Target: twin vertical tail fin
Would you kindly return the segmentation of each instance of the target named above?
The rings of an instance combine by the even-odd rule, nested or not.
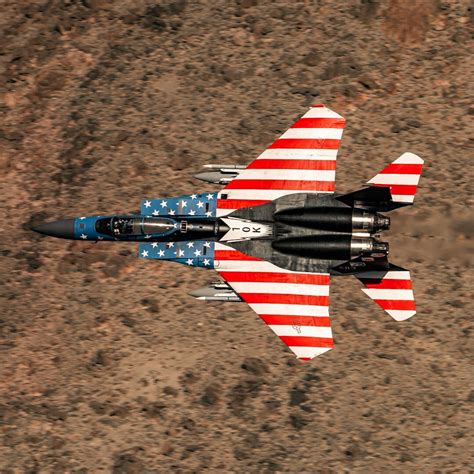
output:
[[[386,212],[401,207],[413,204],[421,174],[423,164],[423,160],[418,156],[412,153],[404,153],[397,159],[366,183],[370,186],[338,197],[337,199],[352,207],[360,208],[372,211],[377,211]]]

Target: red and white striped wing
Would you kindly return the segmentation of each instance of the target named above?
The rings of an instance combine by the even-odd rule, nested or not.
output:
[[[382,187],[389,187],[394,202],[400,202],[409,204],[413,203],[423,166],[424,161],[418,156],[412,153],[405,153],[385,168],[367,183],[370,185]]]
[[[221,276],[295,354],[300,360],[309,360],[330,350],[334,345],[329,316],[329,288],[330,278],[328,273],[310,273],[289,271],[278,267],[266,261],[246,255],[227,246],[216,243],[214,260],[215,268]]]
[[[288,194],[301,193],[333,193],[335,188],[336,159],[345,123],[344,118],[323,105],[314,105],[300,119],[233,180],[219,193],[217,203],[217,216],[227,215],[237,209],[263,204]]]
[[[412,289],[412,283],[409,271],[400,271],[389,271],[385,273],[377,271],[367,272],[356,275],[357,277],[365,286],[362,290],[393,318],[397,321],[402,321],[407,319],[416,314],[416,309],[413,290]]]

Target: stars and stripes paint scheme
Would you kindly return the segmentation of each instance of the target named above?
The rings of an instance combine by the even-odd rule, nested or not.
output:
[[[256,159],[234,178],[219,194],[217,204],[217,215],[222,216],[244,207],[259,205],[289,194],[298,193],[334,193],[335,185],[336,160],[346,119],[323,105],[314,105],[279,138]]]
[[[55,237],[88,241],[131,241],[139,243],[139,257],[143,259],[173,261],[187,266],[216,270],[223,280],[191,293],[194,297],[216,301],[244,301],[300,360],[309,360],[330,350],[334,345],[329,313],[329,289],[331,276],[355,275],[365,286],[362,290],[395,320],[402,321],[414,315],[416,311],[410,272],[388,262],[388,243],[379,241],[379,233],[390,228],[390,219],[380,213],[413,204],[424,161],[414,153],[405,153],[370,180],[364,188],[345,195],[335,195],[336,161],[345,124],[344,118],[323,105],[314,105],[245,169],[242,165],[208,165],[211,172],[204,173],[206,179],[214,183],[228,183],[221,191],[142,200],[139,215],[85,216],[42,224],[32,230]]]

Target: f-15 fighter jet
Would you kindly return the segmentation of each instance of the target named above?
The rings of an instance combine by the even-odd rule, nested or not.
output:
[[[388,244],[378,240],[378,234],[390,227],[390,219],[380,213],[413,204],[424,160],[411,153],[404,153],[368,182],[365,188],[346,194],[335,194],[336,159],[345,123],[344,118],[323,105],[314,105],[265,151],[247,166],[214,164],[195,177],[206,181],[225,185],[220,192],[186,195],[172,198],[148,199],[142,201],[140,215],[119,215],[80,217],[40,225],[33,230],[51,236],[88,241],[139,241],[139,256],[145,259],[169,260],[191,266],[216,270],[223,280],[190,293],[199,299],[246,302],[300,360],[309,360],[330,350],[334,345],[329,316],[329,286],[331,276],[353,275],[362,282],[364,292],[397,321],[405,320],[416,314],[410,272],[388,262]]]

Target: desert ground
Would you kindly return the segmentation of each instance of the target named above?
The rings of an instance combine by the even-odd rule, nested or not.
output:
[[[0,229],[0,473],[332,472],[473,472],[473,417],[473,218],[472,213],[474,84],[473,35],[474,8],[469,0],[321,0],[317,1],[207,0],[2,0],[1,5],[0,195],[2,206]],[[332,279],[331,312],[336,348],[313,361],[301,364],[245,304],[200,302],[186,293],[216,279],[216,274],[171,263],[137,259],[137,245],[74,242],[42,237],[29,229],[38,222],[82,215],[135,212],[141,200],[218,189],[191,178],[205,163],[249,163],[313,103],[325,103],[347,119],[338,161],[337,192],[354,191],[403,152],[412,151],[426,160],[414,207],[391,212],[391,261],[411,270],[419,314],[398,324],[362,293],[355,277]]]

